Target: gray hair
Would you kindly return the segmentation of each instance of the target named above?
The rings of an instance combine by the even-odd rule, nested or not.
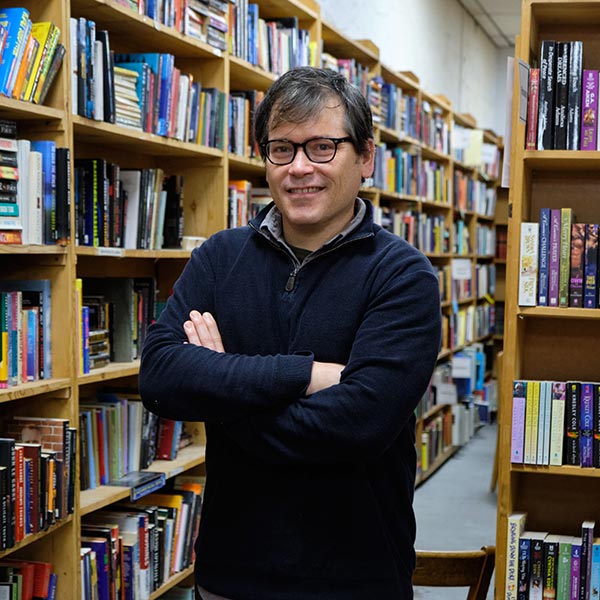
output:
[[[263,145],[268,140],[269,130],[284,122],[301,123],[313,118],[324,108],[329,100],[338,99],[345,110],[346,134],[351,137],[357,153],[363,153],[368,149],[368,140],[373,139],[373,129],[372,114],[366,99],[357,87],[352,84],[342,75],[332,70],[309,67],[299,67],[288,71],[275,81],[256,110],[254,123],[255,137],[261,149],[261,156],[265,159]]]

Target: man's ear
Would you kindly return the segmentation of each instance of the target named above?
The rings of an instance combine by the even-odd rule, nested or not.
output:
[[[361,154],[361,177],[364,181],[365,178],[371,177],[374,171],[374,161],[375,157],[376,147],[372,138],[367,141],[367,145],[365,149]]]

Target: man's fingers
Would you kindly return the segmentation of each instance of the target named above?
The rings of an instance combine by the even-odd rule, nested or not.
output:
[[[224,352],[224,347],[222,341],[221,335],[216,322],[214,318],[211,313],[206,312],[202,315],[209,335],[214,345],[213,349],[219,352]]]
[[[194,324],[190,319],[184,323],[184,331],[187,337],[189,343],[195,345],[200,346],[202,345],[199,337],[198,333]]]

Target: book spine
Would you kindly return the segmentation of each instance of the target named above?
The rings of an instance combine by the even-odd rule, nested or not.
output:
[[[583,302],[583,308],[596,308],[598,305],[597,299],[598,293],[598,276],[597,272],[598,264],[598,241],[599,225],[596,223],[586,223],[585,240],[584,265]]]
[[[537,146],[538,109],[539,99],[539,82],[540,68],[531,68],[530,70],[528,104],[527,123],[526,138],[526,150],[535,150]]]
[[[570,264],[571,234],[571,230],[573,219],[572,208],[561,208],[560,250],[559,292],[559,307],[569,307],[569,286]]]
[[[586,382],[581,384],[580,435],[580,465],[583,467],[593,467],[593,427],[594,405],[594,384]]]
[[[568,88],[569,42],[558,42],[556,46],[556,66],[555,89],[554,126],[554,139],[553,148],[558,150],[567,148],[567,110]]]
[[[518,565],[519,549],[519,541],[525,525],[526,514],[520,512],[509,515],[508,520],[506,558],[506,576],[504,600],[517,600]]]
[[[539,92],[538,121],[537,150],[553,149],[553,130],[555,77],[556,63],[556,42],[551,40],[542,40],[541,47],[540,73]]]
[[[549,464],[559,466],[563,464],[563,446],[564,434],[566,391],[566,386],[564,382],[552,382],[552,403],[551,426],[550,453],[550,459]]]
[[[596,468],[600,468],[600,384],[594,382],[593,401],[593,449],[592,466]]]
[[[538,251],[539,245],[539,223],[529,222],[522,222],[521,227],[520,262],[519,279],[518,302],[519,306],[535,306],[537,299]]]
[[[548,302],[549,306],[558,307],[559,291],[560,269],[560,242],[561,220],[561,214],[560,209],[552,209],[550,220],[550,237],[548,275]]]
[[[580,382],[572,381],[567,383],[566,403],[565,448],[564,464],[575,466],[579,466],[580,462],[579,428],[580,416]]]
[[[548,536],[544,543],[543,558],[543,589],[542,594],[543,598],[556,598],[557,570],[558,548],[558,543],[556,540],[556,536]]]
[[[581,122],[580,145],[580,150],[597,150],[597,129],[599,70],[584,70],[583,73],[581,106]]]
[[[570,595],[568,600],[579,600],[580,572],[581,574],[581,539],[580,539],[572,544],[571,559]]]
[[[586,232],[586,225],[582,223],[572,223],[571,229],[570,252],[569,294],[569,306],[574,307],[582,307],[583,303],[584,269],[584,264],[585,260],[584,255],[586,242],[585,238]]]
[[[582,67],[583,42],[579,41],[570,41],[569,58],[567,108],[567,149],[572,150],[578,150],[580,142],[581,114]]]
[[[530,559],[531,553],[531,539],[523,536],[519,541],[518,577],[517,590],[517,600],[528,600],[529,594]]]
[[[539,263],[538,306],[548,306],[549,276],[549,262],[550,240],[550,208],[541,208],[540,213],[539,238]]]
[[[511,433],[511,462],[516,463],[523,463],[524,438],[525,426],[526,402],[526,391],[527,381],[515,381],[513,388],[512,426]]]

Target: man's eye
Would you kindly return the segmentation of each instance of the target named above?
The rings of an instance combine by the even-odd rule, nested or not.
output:
[[[288,153],[292,150],[291,149],[289,145],[278,145],[276,146],[272,146],[271,152],[272,151],[273,153],[282,154]]]

